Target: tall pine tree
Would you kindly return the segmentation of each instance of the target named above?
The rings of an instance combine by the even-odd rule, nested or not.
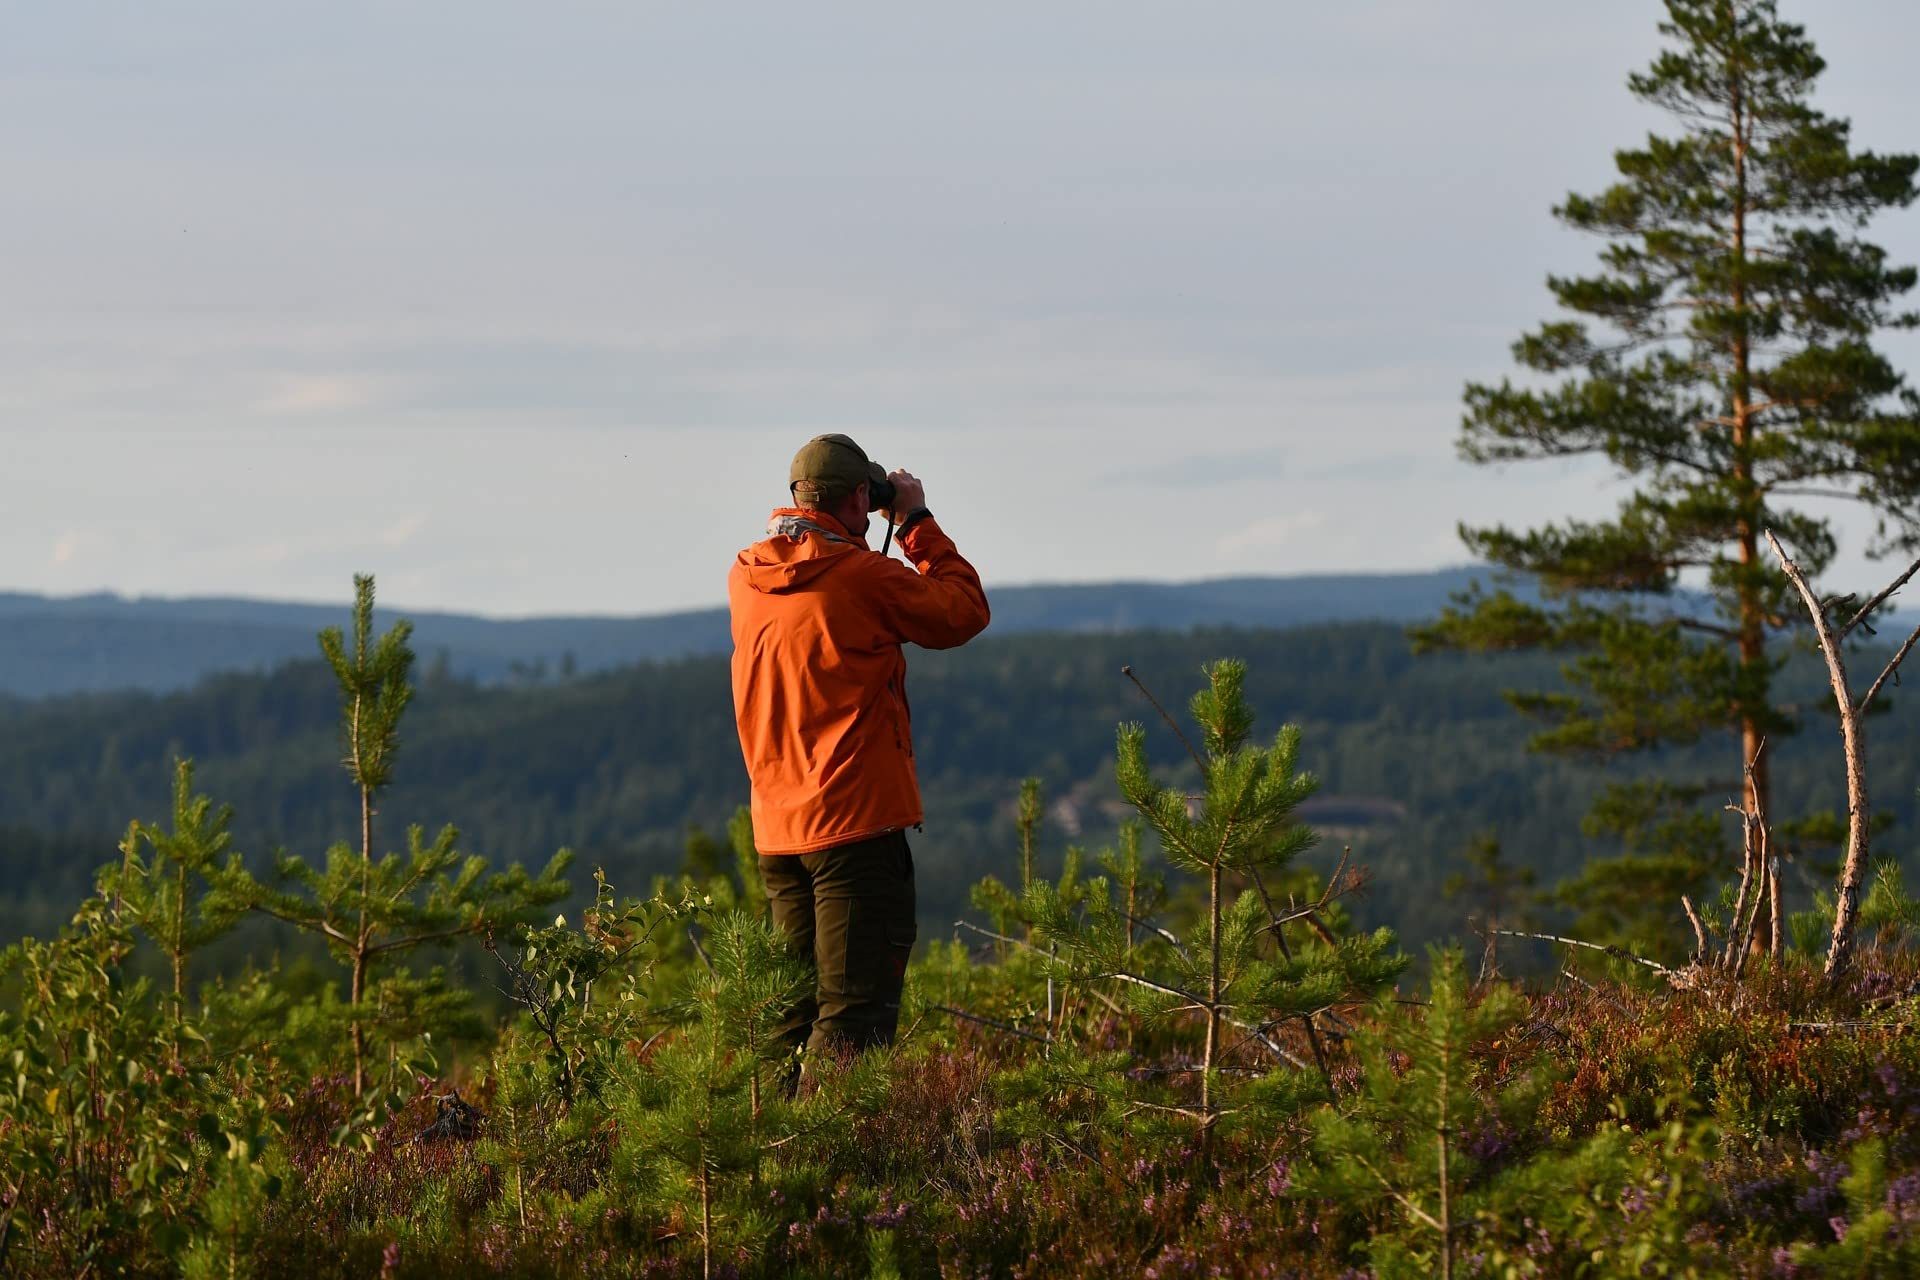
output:
[[[1920,548],[1920,400],[1872,342],[1875,331],[1920,323],[1897,305],[1917,277],[1856,234],[1875,213],[1912,202],[1919,158],[1854,150],[1848,123],[1817,111],[1808,99],[1824,65],[1801,27],[1780,21],[1773,0],[1667,0],[1666,49],[1628,85],[1635,96],[1670,114],[1679,128],[1614,156],[1620,180],[1596,196],[1571,195],[1554,213],[1566,225],[1604,238],[1598,273],[1547,281],[1568,318],[1549,321],[1514,345],[1516,361],[1538,378],[1467,387],[1461,453],[1478,464],[1598,456],[1634,488],[1611,520],[1570,520],[1530,530],[1462,526],[1463,539],[1476,556],[1539,581],[1543,605],[1476,588],[1416,637],[1422,644],[1488,651],[1539,647],[1567,652],[1568,692],[1511,694],[1518,708],[1546,722],[1536,747],[1602,758],[1727,734],[1739,741],[1724,777],[1615,789],[1589,819],[1590,831],[1625,839],[1640,903],[1704,883],[1724,854],[1728,838],[1698,807],[1742,786],[1748,815],[1769,813],[1769,765],[1761,744],[1794,728],[1773,690],[1787,630],[1803,623],[1787,580],[1762,552],[1764,531],[1775,530],[1817,576],[1838,551],[1831,519],[1796,503],[1808,498],[1852,500],[1878,517],[1872,555]],[[1680,587],[1703,588],[1712,608],[1700,609]],[[1595,893],[1620,879],[1599,867]]]

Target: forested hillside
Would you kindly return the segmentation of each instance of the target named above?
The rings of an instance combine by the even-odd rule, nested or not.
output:
[[[1115,724],[1144,720],[1159,761],[1179,761],[1185,752],[1120,671],[1127,664],[1177,712],[1203,661],[1229,655],[1248,662],[1248,693],[1270,735],[1284,719],[1304,729],[1302,760],[1324,783],[1303,811],[1329,846],[1308,859],[1330,865],[1343,841],[1375,872],[1371,896],[1355,907],[1360,922],[1392,922],[1411,943],[1461,932],[1466,905],[1446,902],[1439,888],[1476,834],[1497,832],[1510,862],[1535,869],[1544,885],[1566,876],[1601,845],[1580,834],[1580,820],[1607,771],[1525,752],[1528,728],[1501,699],[1501,688],[1537,682],[1549,661],[1413,655],[1400,628],[1375,624],[1291,629],[986,638],[958,652],[913,654],[910,687],[928,825],[915,839],[922,875],[923,936],[946,928],[980,874],[1006,869],[1019,780],[1040,777],[1049,807],[1040,840],[1051,865],[1068,843],[1104,844],[1123,810],[1111,779]],[[726,659],[706,656],[525,687],[485,687],[443,674],[424,680],[403,738],[396,784],[381,805],[383,827],[397,845],[403,824],[459,822],[469,851],[536,864],[563,845],[631,890],[680,865],[690,826],[717,833],[747,792],[731,721]],[[7,704],[0,748],[0,820],[9,887],[7,932],[56,923],[107,861],[127,819],[163,812],[174,757],[194,758],[200,787],[235,808],[236,847],[259,859],[278,846],[310,856],[357,830],[353,795],[339,784],[333,678],[316,661],[291,664],[265,675],[223,675],[185,693],[94,695]],[[1781,818],[1839,800],[1839,756],[1818,673],[1809,659],[1788,673],[1805,709],[1802,733],[1779,744]],[[1899,823],[1878,848],[1906,855],[1920,732],[1910,715],[1877,716],[1872,738],[1877,806]],[[1634,769],[1737,791],[1724,742],[1632,762]]]
[[[103,593],[66,597],[0,592],[0,692],[29,696],[130,689],[171,692],[223,671],[264,671],[289,660],[311,656],[314,630],[336,622],[340,606],[219,598],[129,598]],[[1224,625],[1278,627],[1354,620],[1409,621],[1434,615],[1473,574],[1465,568],[1416,573],[1240,578],[1196,582],[997,586],[992,590],[997,635],[1040,631],[1116,632],[1145,627],[1172,629]],[[602,671],[637,662],[725,652],[731,647],[725,610],[704,609],[645,616],[595,616],[504,619],[445,612],[381,609],[382,625],[403,614],[416,625],[416,645],[424,660],[442,663],[450,673],[488,684],[537,682],[551,676]]]

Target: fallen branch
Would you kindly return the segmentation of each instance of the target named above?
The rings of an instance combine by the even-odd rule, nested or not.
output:
[[[1624,1015],[1630,1015],[1630,1011],[1621,1002],[1604,992],[1595,984],[1577,975],[1569,968],[1565,968],[1561,971],[1563,976],[1584,987],[1592,996],[1609,1004]]]
[[[1649,968],[1665,976],[1676,986],[1692,986],[1692,981],[1685,974],[1611,944],[1603,944],[1557,935],[1517,930],[1497,929],[1493,931],[1500,935],[1532,940],[1546,941],[1594,951]]]
[[[1045,1045],[1051,1046],[1054,1042],[1053,1038],[1039,1035],[997,1020],[974,1014],[942,1004],[932,1004],[927,1007],[973,1023]]]

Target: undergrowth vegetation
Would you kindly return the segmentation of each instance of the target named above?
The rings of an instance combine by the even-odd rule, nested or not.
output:
[[[371,582],[363,584],[351,640],[335,637],[347,771],[363,802],[362,840],[258,878],[228,845],[227,819],[180,768],[170,822],[139,825],[60,936],[9,948],[0,1047],[0,1268],[31,1276],[822,1276],[849,1277],[1894,1275],[1920,1264],[1920,1065],[1912,900],[1883,878],[1855,964],[1836,984],[1801,950],[1757,958],[1739,976],[1693,967],[1655,985],[1645,969],[1604,961],[1527,990],[1447,949],[1429,952],[1417,983],[1390,933],[1355,933],[1343,905],[1366,878],[1294,818],[1314,782],[1297,768],[1298,732],[1256,741],[1237,663],[1213,664],[1191,706],[1200,791],[1170,790],[1137,729],[1120,730],[1116,790],[1138,816],[1115,846],[1043,864],[1037,784],[1027,793],[1011,882],[979,885],[974,916],[912,966],[899,1044],[849,1061],[791,1058],[771,1031],[810,976],[767,922],[748,825],[735,824],[731,868],[709,849],[690,872],[627,895],[601,877],[577,921],[554,915],[565,856],[537,875],[459,857],[454,831],[378,855],[374,802],[396,758],[409,657],[405,635],[370,636]],[[342,968],[338,986],[293,982],[272,967],[196,985],[194,951],[250,915],[321,934]],[[494,1027],[424,956],[463,937],[483,941],[514,1014]]]

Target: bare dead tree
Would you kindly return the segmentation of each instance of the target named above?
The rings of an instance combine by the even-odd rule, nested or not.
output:
[[[1764,804],[1728,804],[1725,808],[1741,817],[1743,834],[1743,858],[1741,878],[1728,928],[1727,942],[1718,963],[1738,979],[1753,948],[1761,911],[1770,908],[1770,927],[1765,946],[1774,957],[1781,955],[1784,924],[1779,879],[1779,860],[1772,847],[1771,824]],[[1753,786],[1757,768],[1768,742],[1763,738],[1745,767],[1749,797],[1759,794]],[[1692,916],[1692,905],[1683,899],[1683,905]]]
[[[1872,701],[1889,679],[1897,680],[1897,669],[1920,638],[1918,625],[1859,698],[1852,697],[1841,644],[1920,569],[1920,560],[1858,610],[1848,622],[1836,627],[1827,612],[1832,603],[1818,600],[1801,569],[1789,558],[1771,530],[1766,539],[1806,606],[1827,667],[1839,717],[1846,774],[1849,821],[1848,849],[1836,888],[1835,918],[1824,970],[1830,979],[1844,972],[1850,964],[1868,858],[1870,830],[1864,747],[1864,719]]]

